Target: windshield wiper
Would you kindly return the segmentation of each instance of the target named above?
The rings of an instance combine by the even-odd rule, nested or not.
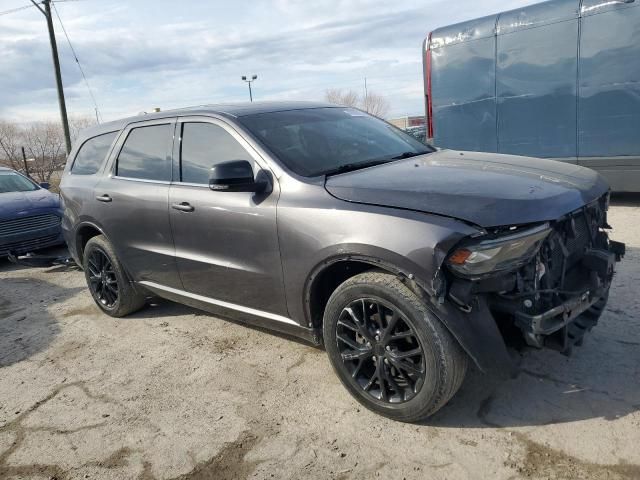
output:
[[[423,152],[414,152],[408,151],[396,156],[388,158],[355,163],[349,163],[323,172],[324,175],[328,176],[353,171],[387,163],[397,160],[404,159],[429,153],[429,151]]]
[[[391,158],[394,160],[404,159],[413,157],[425,154],[431,152],[414,152],[408,151],[396,156]]]
[[[391,161],[390,159],[385,159],[381,160],[375,160],[363,162],[345,164],[329,170],[322,173],[327,176],[353,171],[387,163]]]

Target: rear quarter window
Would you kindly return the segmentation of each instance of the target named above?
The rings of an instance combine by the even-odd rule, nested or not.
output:
[[[92,138],[86,141],[81,147],[75,158],[71,171],[74,175],[91,175],[97,173],[104,161],[116,137],[118,132],[110,132]]]

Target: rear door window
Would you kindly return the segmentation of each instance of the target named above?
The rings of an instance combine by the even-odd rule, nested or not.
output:
[[[71,171],[74,175],[91,175],[96,173],[102,165],[118,132],[112,132],[94,137],[86,141],[81,147],[75,158]]]
[[[116,169],[116,175],[121,177],[159,181],[171,181],[171,147],[174,124],[163,124],[149,126],[133,128],[130,132],[119,154]]]
[[[208,184],[209,172],[212,167],[219,163],[232,160],[246,160],[252,162],[252,157],[232,135],[223,128],[213,123],[183,123],[181,150],[181,181],[187,183]]]

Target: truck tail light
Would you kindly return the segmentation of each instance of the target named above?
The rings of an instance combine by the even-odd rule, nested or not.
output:
[[[434,134],[433,108],[432,93],[432,57],[431,48],[432,32],[429,35],[425,53],[426,77],[426,103],[427,125],[427,138],[433,138]]]

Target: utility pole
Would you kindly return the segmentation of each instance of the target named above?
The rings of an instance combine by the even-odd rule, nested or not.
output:
[[[365,105],[367,102],[368,98],[368,94],[367,79],[368,78],[364,77],[364,85],[365,101]]]
[[[31,176],[28,169],[28,164],[24,146],[22,146],[21,149],[22,156],[25,173],[27,176],[27,177],[31,178]]]
[[[60,112],[64,134],[67,154],[71,152],[71,146],[70,133],[67,113],[61,74],[57,47],[51,9],[51,0],[41,0],[44,6],[44,10],[35,0],[30,0],[46,18],[52,54],[54,67]]]
[[[241,79],[246,82],[248,83],[249,89],[250,99],[251,103],[253,101],[252,96],[252,90],[251,83],[257,79],[258,78],[255,74],[251,76],[251,80],[250,78],[249,80],[247,76],[242,76]]]

